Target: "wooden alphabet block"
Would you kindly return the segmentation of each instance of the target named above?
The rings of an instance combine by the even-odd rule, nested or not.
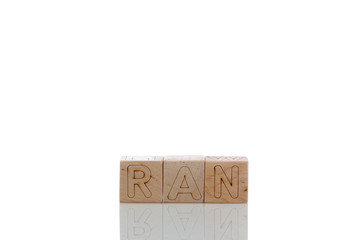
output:
[[[248,161],[246,157],[206,157],[205,164],[205,203],[247,203],[248,197]]]
[[[132,157],[126,156],[122,158],[120,164],[120,202],[136,202],[147,203],[145,202],[154,203],[162,203],[162,191],[163,177],[162,173],[163,163],[163,157],[154,156],[144,157]]]
[[[164,203],[202,203],[204,200],[204,164],[205,156],[166,156],[164,160]]]

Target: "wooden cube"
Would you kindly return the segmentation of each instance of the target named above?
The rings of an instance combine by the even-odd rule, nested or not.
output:
[[[246,157],[206,157],[205,164],[205,203],[247,203],[248,197],[248,161]]]
[[[204,202],[204,156],[166,156],[164,160],[164,202],[169,203],[200,203]]]
[[[163,164],[163,157],[151,156],[133,157],[126,156],[122,158],[120,164],[120,202],[160,203],[162,202],[162,181],[163,176],[162,172]]]

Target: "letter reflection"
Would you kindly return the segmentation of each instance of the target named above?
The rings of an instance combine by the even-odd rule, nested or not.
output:
[[[120,240],[247,240],[248,221],[247,212],[247,204],[150,204],[134,203],[136,204],[120,203]]]

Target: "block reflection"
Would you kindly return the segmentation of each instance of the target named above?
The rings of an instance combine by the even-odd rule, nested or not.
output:
[[[147,204],[133,203],[135,204],[127,203],[120,203],[120,240],[157,240],[162,239],[162,204]]]
[[[204,240],[204,204],[163,204],[163,240]]]
[[[247,204],[140,204],[120,203],[120,240],[200,240],[247,240],[247,229],[248,225],[247,210]]]
[[[247,208],[247,204],[205,204],[205,240],[247,240],[248,237],[247,232],[248,227]]]

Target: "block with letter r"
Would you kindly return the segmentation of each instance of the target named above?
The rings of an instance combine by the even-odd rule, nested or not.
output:
[[[146,203],[162,203],[162,184],[163,178],[162,173],[163,157],[155,156],[126,156],[122,158],[120,164],[120,202],[124,202],[133,203],[137,202]]]

